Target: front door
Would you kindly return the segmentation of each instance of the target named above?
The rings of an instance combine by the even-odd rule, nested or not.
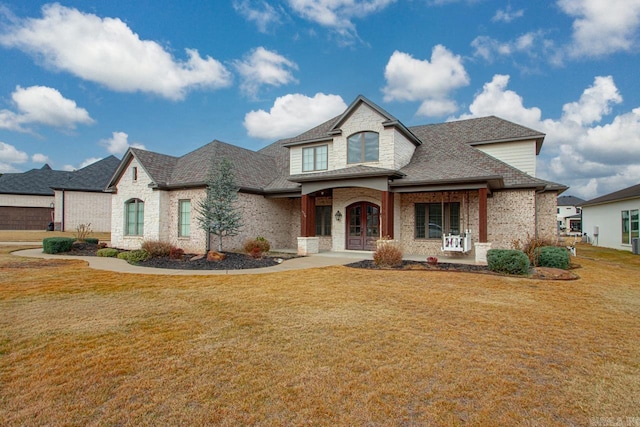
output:
[[[379,217],[380,211],[379,206],[366,202],[358,202],[347,207],[347,237],[346,248],[352,250],[376,250],[376,241],[380,238]]]

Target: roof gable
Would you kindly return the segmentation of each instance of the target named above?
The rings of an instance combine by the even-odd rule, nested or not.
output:
[[[619,201],[629,199],[636,198],[640,198],[640,184],[639,184],[620,190],[610,193],[588,201],[581,204],[581,206],[588,206]]]

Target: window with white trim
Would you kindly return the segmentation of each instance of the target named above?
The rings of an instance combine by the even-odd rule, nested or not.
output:
[[[328,145],[321,145],[317,146],[303,148],[302,154],[303,156],[303,166],[302,168],[303,172],[316,171],[327,170],[328,166]]]
[[[191,208],[191,200],[179,200],[179,204],[178,233],[179,237],[190,237]]]

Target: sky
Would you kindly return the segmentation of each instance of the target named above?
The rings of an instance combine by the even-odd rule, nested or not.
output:
[[[640,0],[227,0],[131,0],[44,2],[32,0],[0,0],[0,173],[27,171],[47,164],[60,171],[77,169],[110,155],[120,158],[130,146],[179,157],[216,139],[256,151],[281,138],[292,137],[343,112],[359,94],[365,96],[408,126],[495,115],[547,134],[537,162],[537,177],[570,186],[565,194],[589,199],[640,183],[640,58]]]

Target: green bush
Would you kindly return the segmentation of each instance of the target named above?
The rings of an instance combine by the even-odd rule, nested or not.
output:
[[[126,260],[129,264],[136,265],[141,262],[146,260],[149,258],[149,254],[143,249],[134,250],[127,252],[122,252],[117,255],[117,258]]]
[[[156,241],[150,240],[148,241],[144,241],[141,246],[141,249],[146,251],[150,257],[165,257],[170,256],[171,250],[174,246],[170,243],[165,241]]]
[[[547,267],[563,269],[568,269],[570,261],[569,254],[566,248],[559,247],[553,246],[546,246],[538,249],[537,254],[538,262],[538,266],[543,267]]]
[[[524,252],[517,250],[496,249],[492,249],[487,252],[487,257],[488,267],[490,271],[508,274],[512,274],[523,275],[528,274],[530,266],[530,260]]]
[[[113,248],[102,248],[104,249],[99,249],[96,254],[100,257],[115,257],[117,256],[119,252],[117,249]]]
[[[76,239],[72,238],[58,237],[52,237],[43,239],[43,252],[49,254],[54,254],[58,253],[67,252],[71,250],[73,244]]]
[[[96,244],[96,246],[99,242],[99,239],[97,238],[90,238],[88,237],[84,239],[84,242],[91,244]]]

